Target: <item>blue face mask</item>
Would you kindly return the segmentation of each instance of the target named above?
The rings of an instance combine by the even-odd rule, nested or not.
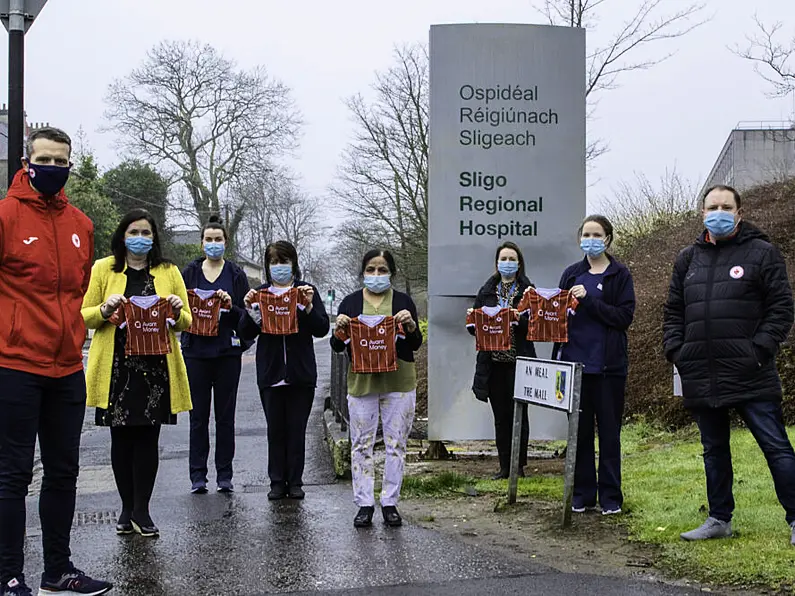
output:
[[[224,254],[225,250],[225,243],[221,242],[205,242],[203,248],[205,253],[209,258],[213,259],[217,259],[221,258]]]
[[[129,252],[136,256],[143,256],[148,254],[152,248],[153,244],[153,239],[141,236],[132,236],[125,239],[125,245]]]
[[[381,294],[387,291],[391,286],[391,280],[389,275],[364,275],[364,286],[371,292],[375,294]]]
[[[734,230],[736,226],[735,215],[727,211],[720,210],[716,211],[711,211],[704,220],[705,226],[712,236],[718,238],[726,237],[731,234]]]
[[[600,238],[582,238],[580,244],[581,249],[587,256],[595,258],[603,254],[606,249],[606,245],[604,239]]]
[[[271,278],[275,283],[286,284],[292,280],[293,276],[293,269],[291,264],[277,264],[270,266],[270,272]]]
[[[519,269],[519,265],[518,261],[498,261],[497,268],[500,274],[509,277],[515,275]]]

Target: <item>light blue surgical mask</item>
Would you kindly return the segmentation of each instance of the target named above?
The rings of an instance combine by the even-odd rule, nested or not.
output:
[[[704,221],[705,227],[715,238],[720,238],[728,236],[734,231],[736,224],[735,215],[731,212],[720,210],[709,212]]]
[[[382,294],[391,288],[391,279],[390,275],[364,275],[364,285],[369,291],[375,294]]]
[[[150,238],[142,236],[130,236],[125,239],[125,246],[134,256],[143,256],[148,254],[151,250],[153,246],[153,240]]]
[[[606,245],[604,239],[600,238],[582,238],[580,244],[581,250],[588,256],[594,258],[603,254],[606,249]]]
[[[279,284],[287,284],[293,279],[293,269],[292,264],[277,264],[270,266],[270,274],[273,281]]]
[[[515,275],[519,269],[519,265],[518,261],[499,261],[497,265],[497,269],[501,275],[508,277]]]
[[[205,242],[203,248],[205,253],[209,258],[213,259],[217,259],[221,258],[224,254],[225,250],[225,242]]]

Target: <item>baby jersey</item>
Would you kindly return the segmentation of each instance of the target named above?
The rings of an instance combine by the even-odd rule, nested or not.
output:
[[[124,321],[118,327],[127,329],[125,352],[126,356],[151,356],[168,354],[172,351],[168,327],[176,324],[171,315],[172,308],[168,301],[156,295],[152,296],[132,296],[122,305]]]
[[[401,323],[397,323],[393,317],[380,315],[361,315],[352,319],[348,327],[335,330],[335,336],[351,348],[352,372],[363,374],[370,374],[392,372],[398,369],[396,346],[396,341],[405,337]]]
[[[221,299],[216,294],[216,290],[209,290],[196,289],[188,291],[189,306],[192,313],[192,324],[186,332],[195,335],[213,337],[218,336],[220,323],[220,317],[222,312],[226,312],[230,309],[224,309]]]
[[[529,318],[527,341],[554,342],[566,343],[568,339],[568,314],[573,314],[579,303],[570,290],[534,288],[529,288],[522,297],[518,309],[522,314],[527,313]]]
[[[467,315],[466,322],[467,327],[475,331],[476,345],[476,351],[507,351],[511,349],[511,337],[510,328],[518,324],[518,317],[515,311],[497,306],[491,307],[485,306],[471,312]]]
[[[303,293],[297,288],[278,288],[272,287],[256,292],[253,302],[258,304],[262,316],[261,327],[261,332],[265,334],[278,335],[286,335],[297,334],[299,330],[298,323],[298,310],[304,310],[310,304],[305,299]]]

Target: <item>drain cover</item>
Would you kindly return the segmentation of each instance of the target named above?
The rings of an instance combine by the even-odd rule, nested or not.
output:
[[[75,514],[74,525],[78,526],[99,525],[115,525],[117,520],[118,513],[115,511],[101,511],[97,512],[79,512]]]

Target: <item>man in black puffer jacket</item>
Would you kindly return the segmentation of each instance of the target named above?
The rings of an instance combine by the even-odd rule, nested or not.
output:
[[[704,194],[702,207],[706,229],[695,244],[680,252],[674,267],[664,318],[664,348],[667,359],[676,365],[682,379],[684,405],[692,411],[701,432],[710,511],[708,519],[701,527],[681,535],[684,540],[699,540],[732,536],[731,521],[734,505],[732,490],[733,476],[730,448],[730,407],[737,410],[761,447],[773,477],[777,495],[786,512],[786,518],[791,527],[791,542],[795,546],[795,454],[784,427],[781,407],[782,389],[775,361],[776,352],[793,325],[793,299],[785,264],[778,250],[758,228],[742,220],[741,197],[735,189],[718,185]]]

